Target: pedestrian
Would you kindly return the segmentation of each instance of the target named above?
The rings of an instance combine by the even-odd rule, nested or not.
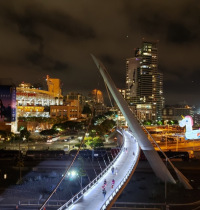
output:
[[[117,175],[118,171],[117,166],[115,169],[115,175]]]
[[[126,146],[126,154],[128,150]]]
[[[103,188],[102,192],[104,196],[105,199],[106,194],[106,190],[107,189]]]
[[[114,167],[111,168],[112,174],[114,174]]]
[[[133,151],[133,156],[135,156],[135,153]]]
[[[106,188],[107,183],[106,178],[104,181],[104,185]]]
[[[112,189],[115,183],[115,180],[113,178],[111,187]]]

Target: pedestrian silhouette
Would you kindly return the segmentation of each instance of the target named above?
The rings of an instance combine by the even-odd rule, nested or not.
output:
[[[104,196],[104,199],[106,195],[106,191],[104,187],[102,191],[102,192]]]
[[[108,185],[107,184],[106,178],[104,181],[104,186]]]
[[[111,168],[112,174],[114,174],[114,167]]]
[[[115,175],[117,175],[118,171],[116,166],[115,171]]]
[[[115,180],[113,178],[111,187],[112,189],[115,183]]]

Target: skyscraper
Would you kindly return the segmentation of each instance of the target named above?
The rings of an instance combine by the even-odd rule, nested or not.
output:
[[[136,110],[138,117],[142,120],[162,120],[162,109],[164,104],[163,91],[163,77],[162,73],[158,72],[158,51],[157,42],[153,42],[143,41],[141,48],[135,49],[135,56],[126,60],[126,99],[130,106],[134,106]]]

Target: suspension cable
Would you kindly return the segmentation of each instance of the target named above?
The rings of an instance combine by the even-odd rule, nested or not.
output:
[[[87,127],[86,131],[81,142],[77,152],[74,158],[71,162],[69,166],[67,167],[66,171],[65,171],[63,176],[58,183],[49,196],[45,201],[40,208],[40,210],[42,210],[53,195],[56,191],[64,179],[70,169],[75,161],[79,153],[84,142],[85,134],[88,133],[89,127],[91,124],[92,119],[93,117],[93,113],[89,121],[89,123]]]
[[[189,180],[174,166],[170,159],[170,157],[169,159],[165,153],[158,144],[149,132],[146,127],[137,116],[133,110],[132,111],[132,112],[140,124],[145,130],[150,137],[161,152],[164,156],[166,161],[168,161],[171,166],[174,170],[179,180],[180,181],[185,185],[181,180],[187,181],[186,182],[186,184],[188,189],[192,189],[190,183],[189,185]]]

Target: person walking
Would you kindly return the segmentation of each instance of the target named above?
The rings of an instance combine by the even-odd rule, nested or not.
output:
[[[115,169],[115,175],[117,175],[118,171],[117,166]]]
[[[107,189],[103,188],[102,192],[104,196],[105,199],[106,194],[106,190]]]
[[[111,170],[112,174],[114,174],[114,167],[112,167]]]
[[[115,180],[113,178],[111,188],[113,188],[115,183]]]
[[[106,188],[107,183],[106,178],[104,181],[104,185]]]

